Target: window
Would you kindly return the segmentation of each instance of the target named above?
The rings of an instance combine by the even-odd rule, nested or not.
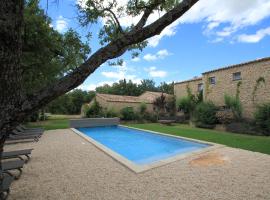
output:
[[[214,77],[210,77],[209,79],[209,83],[212,84],[216,84],[216,78]]]
[[[233,80],[241,80],[241,72],[235,72],[237,73],[233,73]]]
[[[198,92],[204,91],[203,90],[203,83],[199,83],[201,84],[198,84]]]

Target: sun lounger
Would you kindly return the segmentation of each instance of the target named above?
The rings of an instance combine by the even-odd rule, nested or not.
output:
[[[9,139],[5,141],[5,145],[9,145],[21,143],[27,143],[34,142],[38,142],[38,141],[32,138],[30,139]]]
[[[29,156],[31,153],[33,149],[24,149],[22,150],[18,150],[14,151],[4,152],[2,154],[2,159],[5,159],[18,158],[26,162],[24,163],[26,163],[30,160],[30,156]],[[23,159],[23,157],[21,156],[25,156],[26,158],[27,159]]]
[[[28,134],[41,134],[45,131],[43,130],[31,130],[33,129],[25,130],[23,129],[19,126],[17,126],[15,130],[21,133]]]
[[[32,135],[27,136],[23,136],[19,135],[18,137],[18,135],[10,134],[7,139],[7,141],[14,140],[26,140],[24,139],[28,140],[26,139],[32,139],[37,142],[38,140],[39,142],[39,140],[38,136],[30,136]]]
[[[44,132],[24,132],[16,130],[13,130],[12,133],[13,135],[20,136],[32,136],[41,137],[43,133]]]
[[[6,200],[8,198],[10,191],[10,186],[14,179],[14,177],[9,175],[10,174],[4,174],[3,176],[3,180],[1,185],[0,186],[0,199]],[[2,193],[2,197],[1,195]]]
[[[44,129],[42,128],[38,128],[40,127],[36,128],[28,128],[22,125],[19,125],[19,127],[23,129],[25,131],[44,131]]]
[[[25,162],[21,160],[16,160],[12,161],[2,162],[2,168],[3,172],[8,174],[12,176],[16,179],[19,179],[20,175],[21,177],[23,165],[25,164]],[[19,174],[17,175],[12,174],[11,171],[15,171],[13,170],[19,171]]]

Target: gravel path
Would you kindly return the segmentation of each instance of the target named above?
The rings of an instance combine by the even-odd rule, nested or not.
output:
[[[219,162],[213,165],[202,165],[192,164],[194,160],[197,161],[199,156],[191,157],[157,168],[138,174],[131,171],[68,129],[47,131],[38,143],[32,143],[6,146],[6,150],[33,147],[32,159],[24,168],[21,178],[13,183],[11,189],[11,194],[9,200],[48,200],[120,200],[172,200],[176,199],[187,200],[226,200],[251,200],[270,199],[270,157],[269,155],[225,147],[214,151],[211,155],[221,155],[226,158],[226,162]]]

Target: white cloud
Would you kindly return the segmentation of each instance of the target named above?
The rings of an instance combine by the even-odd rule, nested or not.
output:
[[[128,67],[126,62],[123,62],[123,64],[118,66],[114,66],[112,67],[116,69],[116,71],[105,71],[101,72],[102,75],[107,78],[114,79],[116,80],[114,81],[118,81],[123,79],[130,80],[135,83],[140,83],[141,79],[137,77],[137,76],[133,74],[129,74],[130,71],[133,71],[132,67]]]
[[[210,35],[213,35],[219,38],[222,37],[228,37],[240,30],[251,25],[255,25],[264,19],[270,16],[270,0],[246,0],[242,1],[230,0],[222,0],[224,1],[216,0],[201,0],[191,8],[180,20],[181,23],[192,23],[205,22],[206,24],[204,32]]]
[[[171,54],[165,49],[164,49],[159,51],[155,54],[150,54],[150,53],[145,55],[143,58],[147,61],[153,61],[159,59],[163,59]]]
[[[270,27],[267,28],[258,30],[255,34],[249,34],[251,35],[243,34],[239,35],[237,39],[240,42],[252,43],[256,43],[260,41],[265,37],[268,35],[270,35]]]
[[[159,70],[158,71],[156,67],[152,67],[148,68],[145,68],[145,72],[146,71],[149,73],[150,77],[161,78],[163,78],[167,76],[167,72],[165,71]]]
[[[163,30],[160,34],[148,39],[148,45],[152,47],[156,47],[159,43],[162,38],[166,37],[170,37],[175,35],[179,24],[196,23],[200,22],[204,23],[204,29],[203,33],[209,36],[214,37],[213,41],[222,41],[221,37],[222,38],[231,38],[233,34],[237,34],[238,31],[246,27],[258,24],[260,22],[270,16],[270,0],[205,0],[201,0],[194,5],[191,9],[180,18],[170,25]],[[124,16],[119,19],[120,23],[124,26],[128,26],[135,23],[139,20],[141,16],[131,17],[133,16]],[[153,22],[164,14],[166,12],[153,12],[148,19],[147,24],[149,24]],[[125,5],[129,0],[116,0],[120,7],[121,6]],[[82,7],[86,5],[85,4],[86,0],[76,0]],[[104,0],[104,5],[108,4],[109,0]],[[103,23],[104,23],[106,19],[103,19]]]
[[[66,31],[68,27],[68,19],[67,19],[60,15],[56,21],[55,28],[57,31],[61,33]]]
[[[110,85],[110,86],[115,82],[113,81],[104,81],[100,82],[96,84],[91,84],[93,83],[88,84],[84,83],[79,86],[78,89],[84,90],[87,91],[93,91],[97,88],[96,87],[102,86],[106,84]]]

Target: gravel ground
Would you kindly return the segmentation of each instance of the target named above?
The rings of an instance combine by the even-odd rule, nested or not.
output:
[[[41,200],[45,199],[72,200],[80,199],[85,200],[138,200],[172,200],[176,199],[187,200],[222,200],[226,199],[231,200],[249,200],[270,199],[270,156],[264,154],[226,147],[214,150],[210,157],[215,160],[218,154],[224,158],[225,162],[214,162],[213,165],[205,165],[205,161],[201,161],[201,156],[205,159],[207,155],[195,156],[191,157],[160,167],[138,174],[131,171],[91,144],[68,129],[47,131],[38,143],[33,143],[13,145],[6,146],[6,150],[34,147],[32,158],[29,163],[25,165],[21,178],[13,183],[9,200]],[[203,166],[197,163],[204,163]]]

